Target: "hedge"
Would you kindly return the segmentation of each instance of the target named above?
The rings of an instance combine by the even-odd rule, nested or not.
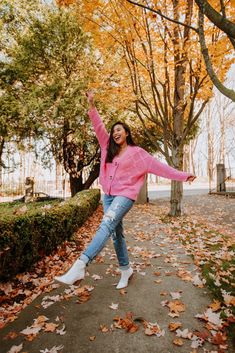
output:
[[[30,270],[33,264],[43,256],[48,255],[60,244],[65,240],[70,240],[73,234],[94,211],[97,207],[100,199],[100,192],[97,188],[80,192],[67,201],[62,202],[48,209],[37,209],[18,216],[7,217],[0,220],[0,280],[7,280],[20,272]]]

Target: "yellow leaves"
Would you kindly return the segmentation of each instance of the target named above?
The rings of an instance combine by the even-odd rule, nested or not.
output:
[[[60,6],[68,6],[72,4],[74,4],[75,1],[73,0],[56,0],[57,4]]]

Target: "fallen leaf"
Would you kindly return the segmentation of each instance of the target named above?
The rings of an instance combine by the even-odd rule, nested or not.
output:
[[[170,294],[173,300],[175,300],[181,298],[181,293],[179,292],[170,292]]]
[[[38,318],[34,319],[34,322],[32,326],[33,327],[41,326],[41,323],[43,326],[45,322],[49,320],[46,316],[42,315],[41,314]]]
[[[102,333],[106,333],[109,332],[109,328],[106,326],[101,324],[100,327],[100,329]]]
[[[185,270],[180,270],[177,272],[177,276],[179,277],[184,281],[192,281],[192,276],[190,272]]]
[[[65,324],[64,323],[61,329],[57,329],[56,332],[56,334],[62,335],[66,334],[65,328]]]
[[[44,327],[44,331],[47,332],[54,332],[59,325],[54,323],[46,323]]]
[[[160,278],[159,280],[155,280],[154,283],[158,284],[162,282],[162,280]]]
[[[157,276],[161,276],[161,272],[157,271],[153,273],[155,274],[153,275]]]
[[[11,349],[6,353],[17,353],[21,351],[23,347],[23,343],[17,346],[15,345],[11,347]]]
[[[214,312],[219,311],[217,310],[221,309],[221,302],[217,300],[213,300],[213,304],[212,302],[209,306],[212,310]]]
[[[104,277],[94,274],[93,276],[92,274],[92,277],[95,281],[100,280]]]
[[[193,335],[187,328],[183,330],[177,329],[176,332],[176,336],[178,337],[190,339],[191,339]]]
[[[40,353],[57,353],[63,349],[65,347],[62,345],[58,346],[54,346],[50,349],[47,348],[43,350],[40,350]]]
[[[177,338],[173,340],[173,343],[178,346],[182,346],[183,344],[183,340],[179,338]]]
[[[177,322],[170,322],[168,326],[168,327],[170,331],[174,331],[183,325],[181,324],[183,323]]]
[[[112,303],[113,304],[109,305],[109,309],[110,308],[114,310],[117,310],[119,305],[120,304],[116,304]]]
[[[211,343],[216,345],[220,345],[224,344],[227,340],[227,336],[225,332],[224,333],[220,332],[218,332],[212,337],[211,342]]]
[[[94,341],[96,338],[96,336],[90,336],[89,339],[90,341]]]
[[[28,327],[25,329],[21,331],[20,332],[24,335],[35,335],[39,333],[39,332],[42,328],[40,326],[38,327]]]
[[[202,280],[199,276],[199,274],[196,274],[192,279],[192,283],[196,286],[201,288],[205,286],[204,285],[206,281],[204,279]]]
[[[223,321],[224,320],[220,319],[220,313],[214,313],[210,307],[205,313],[206,316],[209,322],[218,326],[221,326]]]
[[[17,332],[13,331],[9,332],[3,339],[5,340],[14,339],[17,337],[18,337],[19,334]]]
[[[184,305],[181,301],[177,300],[174,300],[176,301],[172,301],[167,304],[167,305],[169,308],[171,313],[175,313],[177,314],[181,312],[184,312],[185,310],[185,303]]]

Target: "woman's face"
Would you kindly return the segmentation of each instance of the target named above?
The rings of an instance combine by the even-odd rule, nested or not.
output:
[[[112,135],[115,142],[117,144],[120,146],[126,143],[126,139],[128,135],[128,134],[124,128],[121,124],[116,124],[113,130],[113,134]]]

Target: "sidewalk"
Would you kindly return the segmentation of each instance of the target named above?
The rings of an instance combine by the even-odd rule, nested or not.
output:
[[[217,312],[208,311],[208,318],[204,320],[199,320],[196,315],[205,313],[212,302],[209,292],[202,284],[198,270],[182,244],[169,230],[167,224],[158,222],[157,213],[157,207],[152,204],[148,206],[135,206],[128,214],[124,221],[131,262],[135,270],[134,276],[126,290],[118,291],[114,285],[118,280],[115,255],[111,241],[94,263],[88,267],[89,275],[81,282],[79,287],[71,287],[60,285],[52,292],[40,296],[24,309],[17,320],[9,324],[0,331],[0,353],[7,353],[14,344],[23,350],[12,349],[11,353],[16,352],[37,353],[35,352],[52,353],[60,352],[67,353],[158,353],[186,353],[219,352],[219,346],[208,342],[203,343],[203,338],[210,333],[208,327],[211,326],[216,334],[220,320]],[[232,347],[227,348],[221,343],[220,352],[232,353]],[[32,327],[23,333],[17,335],[28,327]],[[123,327],[130,328],[128,332]]]

